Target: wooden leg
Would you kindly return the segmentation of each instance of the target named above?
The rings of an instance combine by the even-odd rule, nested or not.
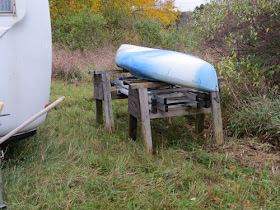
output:
[[[130,113],[129,118],[129,136],[132,140],[136,141],[137,137],[137,118],[136,118],[132,115]]]
[[[99,74],[94,74],[93,80],[94,88],[94,98],[96,99],[103,100],[103,91],[102,80],[102,76]]]
[[[103,94],[102,79],[100,74],[94,74],[93,78],[94,90],[94,95],[96,107],[95,114],[96,112],[96,119],[97,123],[102,124],[103,124],[103,108],[102,106]]]
[[[96,99],[95,98],[96,107],[96,111],[95,109],[96,113],[96,119],[97,123],[102,124],[103,124],[103,113],[102,100]]]
[[[112,103],[110,87],[110,78],[108,73],[104,74],[102,74],[102,84],[103,88],[104,102],[105,120],[106,124],[106,128],[110,131],[114,130],[114,121],[113,116]]]
[[[150,154],[152,154],[152,140],[151,131],[150,120],[148,102],[148,95],[147,88],[141,88],[137,91],[139,91],[140,111],[141,119],[141,131],[144,144],[146,151]]]
[[[218,92],[211,92],[210,94],[211,100],[211,104],[213,116],[213,119],[214,131],[216,143],[218,145],[223,145],[224,141],[223,134],[223,129],[221,113],[220,99],[219,94]]]
[[[196,116],[195,127],[195,131],[197,135],[198,133],[198,135],[202,133],[204,129],[204,122],[205,114],[197,114]]]
[[[167,122],[169,125],[173,125],[172,124],[173,117],[169,117],[167,118]]]

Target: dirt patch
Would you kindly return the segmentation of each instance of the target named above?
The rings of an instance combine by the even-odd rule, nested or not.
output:
[[[259,143],[254,141],[244,140],[231,139],[230,143],[227,143],[223,148],[224,152],[228,155],[235,158],[235,159],[239,160],[242,165],[256,168],[260,169],[264,169],[264,168],[268,169],[272,171],[274,175],[280,175],[280,153],[279,151],[275,151],[275,148],[271,145],[267,143],[263,144],[264,143]]]

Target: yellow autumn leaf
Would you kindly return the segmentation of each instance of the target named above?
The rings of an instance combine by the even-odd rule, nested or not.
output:
[[[162,181],[162,177],[159,177],[157,180],[157,184],[161,183]]]
[[[265,2],[265,0],[263,0],[261,7],[264,8]]]

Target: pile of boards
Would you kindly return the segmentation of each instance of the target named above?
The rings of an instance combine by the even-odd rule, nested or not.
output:
[[[189,107],[198,108],[202,107],[206,108],[210,108],[211,105],[210,94],[209,92],[200,91],[188,88],[181,87],[174,85],[169,85],[158,88],[148,88],[149,107],[150,111],[155,115],[159,110],[167,112],[171,109],[182,107]],[[134,84],[138,80],[134,78],[120,78],[116,80],[116,88],[118,94],[123,94],[128,96],[129,92],[129,88],[128,81],[133,80]]]

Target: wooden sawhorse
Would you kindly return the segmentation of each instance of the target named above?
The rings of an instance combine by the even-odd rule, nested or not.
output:
[[[136,141],[137,131],[137,120],[141,120],[141,132],[143,141],[145,148],[148,153],[152,154],[152,139],[150,121],[152,119],[160,118],[165,117],[170,117],[188,115],[196,115],[196,123],[195,125],[196,133],[201,133],[203,130],[204,118],[205,114],[213,112],[213,119],[215,138],[217,146],[224,144],[221,112],[219,93],[217,92],[211,92],[210,94],[211,104],[210,108],[199,107],[201,108],[186,107],[182,107],[171,109],[166,112],[158,109],[157,113],[150,112],[148,93],[148,88],[157,88],[169,84],[158,82],[149,82],[145,81],[142,83],[133,83],[129,84],[130,88],[128,98],[129,125],[129,137]]]
[[[205,114],[213,113],[213,119],[215,139],[217,145],[221,145],[224,143],[223,134],[221,111],[219,93],[214,91],[210,93],[211,104],[210,108],[206,108],[202,107],[198,108],[188,107],[182,107],[171,109],[167,112],[160,110],[155,113],[151,112],[148,94],[148,88],[158,88],[170,85],[162,82],[153,82],[141,80],[129,80],[124,82],[129,86],[128,97],[125,95],[110,90],[110,74],[115,73],[127,73],[126,71],[120,70],[106,70],[102,71],[91,71],[89,73],[94,75],[94,96],[96,104],[96,119],[99,124],[103,124],[103,102],[104,100],[105,122],[106,129],[111,132],[114,128],[114,122],[112,106],[112,99],[121,99],[128,98],[129,128],[129,137],[136,141],[137,133],[137,121],[141,120],[141,132],[144,145],[147,152],[152,154],[152,139],[150,121],[152,119],[167,117],[171,117],[187,115],[196,115],[195,129],[198,134],[202,132],[204,128],[204,118]]]
[[[113,112],[112,105],[112,99],[123,99],[128,97],[126,96],[121,94],[117,94],[117,92],[115,91],[111,91],[110,88],[110,74],[123,73],[127,73],[126,71],[120,70],[103,70],[98,71],[90,71],[89,74],[93,74],[94,91],[94,95],[96,106],[96,119],[97,123],[102,124],[103,124],[103,102],[104,100],[105,121],[105,125],[107,129],[111,132],[115,129],[114,124]]]

